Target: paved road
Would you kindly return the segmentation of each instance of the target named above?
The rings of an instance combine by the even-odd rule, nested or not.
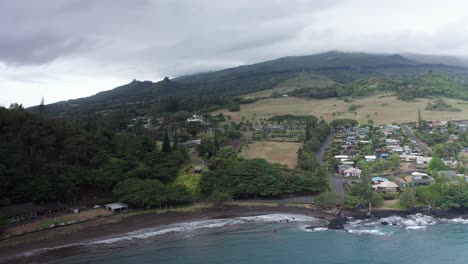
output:
[[[402,127],[411,139],[412,141],[417,143],[419,150],[420,148],[423,152],[432,153],[432,150],[416,136],[412,131],[407,125],[402,125]]]
[[[333,191],[338,194],[342,196],[345,196],[345,188],[342,186],[346,183],[345,179],[339,177],[335,177],[332,173],[328,173],[328,178],[332,186]],[[323,159],[325,153],[331,143],[334,136],[334,131],[331,131],[331,132],[327,137],[325,141],[322,144],[319,150],[316,155],[317,159],[322,165],[325,163]]]

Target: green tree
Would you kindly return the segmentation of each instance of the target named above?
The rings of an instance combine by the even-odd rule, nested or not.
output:
[[[179,150],[179,139],[177,131],[175,131],[174,136],[172,150],[177,151]]]
[[[413,190],[409,188],[405,188],[401,194],[399,198],[399,200],[400,204],[406,208],[410,208],[416,205],[416,192]]]
[[[327,209],[334,208],[338,205],[342,204],[344,200],[343,201],[343,197],[336,193],[332,192],[323,192],[315,198],[314,203],[318,206],[323,209]]]
[[[168,133],[166,130],[163,137],[162,150],[162,152],[167,153],[171,152],[171,147]]]
[[[428,166],[428,170],[431,174],[435,174],[439,171],[441,170],[445,170],[447,169],[446,165],[443,162],[441,158],[437,157],[433,157]]]

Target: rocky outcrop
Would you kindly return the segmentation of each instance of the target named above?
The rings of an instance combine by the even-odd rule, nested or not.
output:
[[[339,216],[329,222],[328,227],[328,229],[337,230],[342,230],[344,229],[344,225],[348,223],[348,218],[343,216]]]

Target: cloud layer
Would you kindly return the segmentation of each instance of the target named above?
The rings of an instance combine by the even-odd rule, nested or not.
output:
[[[42,1],[26,0],[0,0],[0,105],[15,101],[30,105],[38,104],[42,95],[48,103],[89,95],[123,84],[135,78],[157,80],[165,76],[177,76],[190,73],[217,69],[291,55],[309,54],[334,49],[350,51],[385,52],[410,52],[436,54],[468,55],[467,3],[463,1],[393,1],[363,0],[344,1],[266,0],[249,1],[205,0],[125,0],[46,0]]]

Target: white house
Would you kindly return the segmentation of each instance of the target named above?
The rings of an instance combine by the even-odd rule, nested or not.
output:
[[[416,161],[418,156],[417,155],[413,155],[409,154],[411,155],[405,154],[403,154],[399,156],[400,158],[400,160],[407,161]]]
[[[362,170],[361,172],[361,170],[356,168],[351,167],[343,171],[343,176],[348,177],[358,177],[360,178]]]
[[[346,160],[350,157],[347,155],[336,155],[334,156],[336,160],[337,159],[338,159],[342,161]]]
[[[390,181],[382,181],[384,182],[379,182],[379,183],[372,186],[374,190],[378,191],[391,192],[396,192],[398,187],[399,186],[395,183]]]
[[[202,117],[195,115],[194,115],[186,120],[188,121],[186,122],[201,122],[199,123],[203,122],[203,121]]]
[[[432,157],[429,157],[417,156],[416,161],[417,164],[429,164],[432,159]]]
[[[367,162],[372,162],[376,160],[376,156],[375,155],[371,155],[367,156],[366,154],[365,159]]]
[[[422,179],[424,177],[428,177],[429,175],[425,173],[417,172],[413,172],[411,173],[414,179]]]
[[[453,158],[443,158],[442,160],[443,162],[446,166],[455,165],[457,164],[457,160]]]

